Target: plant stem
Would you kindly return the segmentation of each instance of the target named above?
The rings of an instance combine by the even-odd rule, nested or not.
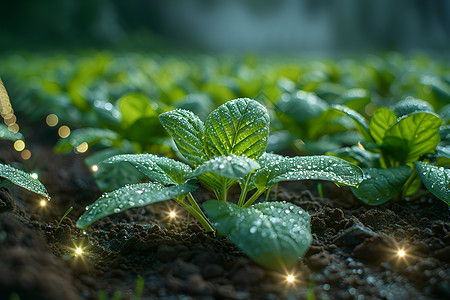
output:
[[[265,202],[267,202],[271,191],[272,186],[271,188],[270,186],[267,190],[265,200]]]
[[[249,199],[242,207],[248,207],[256,200],[257,200],[258,197],[268,189],[266,188],[262,190],[257,190]]]
[[[250,174],[248,174],[245,179],[245,184],[241,191],[240,197],[238,202],[238,206],[241,207],[244,203],[245,200],[248,192],[248,184],[250,180]]]
[[[60,226],[60,225],[65,217],[68,215],[73,208],[72,205],[65,213],[60,220],[55,230],[55,232],[57,231]]]
[[[197,219],[205,229],[207,231],[215,231],[215,230],[209,222],[207,218],[201,210],[199,212],[191,206],[190,206],[183,201],[178,201],[177,199],[177,202]]]

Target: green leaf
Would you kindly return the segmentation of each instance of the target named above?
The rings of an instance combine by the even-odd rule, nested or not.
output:
[[[9,127],[3,124],[0,124],[0,139],[14,141],[19,140],[24,138],[22,134],[20,133],[14,133],[7,128]]]
[[[374,141],[371,135],[370,136],[369,128],[367,122],[362,115],[361,115],[357,112],[347,107],[340,105],[333,105],[332,108],[336,111],[345,114],[351,118],[354,123],[356,128],[361,135],[367,142],[371,142],[374,143]]]
[[[55,147],[55,151],[60,153],[69,151],[85,142],[91,146],[97,143],[104,143],[105,146],[111,146],[112,140],[118,139],[118,133],[108,129],[94,128],[84,128],[71,131],[70,137],[59,139]]]
[[[129,208],[145,206],[151,204],[171,199],[181,195],[187,194],[196,190],[198,186],[197,186],[196,182],[190,182],[183,184],[166,187],[160,184],[159,183],[148,183],[144,183],[129,185],[109,193],[104,194],[92,204],[87,207],[87,211],[81,216],[77,222],[76,226],[83,229],[90,225],[101,218],[117,213],[121,212]]]
[[[390,127],[386,132],[381,145],[383,153],[384,153],[400,162],[413,162],[419,159],[423,154],[434,153],[440,139],[439,136],[439,128],[442,122],[440,118],[433,113],[419,112],[398,119],[395,124]]]
[[[298,157],[287,158],[283,161],[266,166],[256,171],[253,180],[256,187],[260,190],[264,189],[282,181],[290,181],[310,179],[327,180],[342,184],[353,186],[357,186],[363,179],[363,171],[357,166],[335,157],[329,156],[304,156]]]
[[[450,170],[442,167],[436,167],[431,165],[427,165],[426,163],[417,161],[419,162],[415,162],[416,169],[418,174],[426,188],[434,195],[438,198],[450,205]]]
[[[156,107],[152,107],[150,99],[142,95],[138,94],[129,94],[119,99],[119,108],[121,112],[122,118],[122,125],[125,129],[129,127],[139,119],[146,117],[157,117],[158,114],[156,110],[157,106]]]
[[[239,179],[245,177],[249,173],[254,170],[260,168],[260,165],[255,161],[251,159],[244,156],[228,155],[230,156],[219,156],[209,160],[205,162],[194,170],[192,172],[187,178],[196,177],[205,173],[214,173],[228,178],[235,179]]]
[[[378,107],[374,112],[371,119],[369,126],[370,133],[374,140],[377,144],[381,144],[386,131],[396,122],[397,118],[394,112],[387,108],[383,107]]]
[[[262,266],[280,271],[284,271],[291,268],[306,252],[311,244],[312,238],[310,231],[310,218],[309,214],[299,207],[289,203],[273,202],[263,203],[254,205],[248,208],[241,208],[234,204],[215,200],[211,200],[204,203],[203,206],[207,214],[220,233],[225,235],[247,255]]]
[[[210,114],[207,119],[205,124],[206,132],[206,150],[209,158],[217,156],[233,154],[238,155],[244,155],[255,160],[264,153],[268,142],[269,128],[269,116],[265,108],[260,104],[254,100],[246,98],[242,98],[227,102],[219,107]]]
[[[358,88],[354,88],[347,91],[337,99],[336,99],[335,103],[344,105],[347,107],[356,111],[362,111],[368,103],[370,103],[371,96],[369,91],[365,89]]]
[[[34,178],[29,174],[21,170],[16,169],[8,165],[0,164],[0,177],[4,178],[8,180],[14,184],[24,188],[30,191],[38,194],[50,199],[47,191],[42,183],[38,180]]]
[[[258,158],[258,162],[261,167],[269,166],[269,165],[273,164],[278,163],[285,160],[287,158],[283,156],[278,154],[272,153],[268,153],[266,152]]]
[[[99,188],[103,191],[112,191],[122,187],[128,184],[135,184],[143,182],[145,176],[132,165],[126,162],[122,162],[114,165],[108,164],[100,164],[98,167],[98,171],[93,174],[95,181]]]
[[[328,105],[325,101],[321,99],[315,94],[302,91],[299,91],[293,94],[283,94],[280,101],[276,104],[277,109],[282,113],[294,119],[298,123],[302,124],[313,118],[319,117],[322,113],[328,109]]]
[[[363,181],[358,188],[351,187],[353,194],[359,199],[365,203],[371,205],[379,205],[384,203],[393,198],[401,189],[408,179],[411,173],[411,168],[408,166],[400,166],[391,168],[381,169],[373,168],[363,169],[365,175]]]
[[[191,168],[187,165],[181,162],[165,157],[161,157],[151,154],[123,154],[121,155],[114,156],[102,162],[103,163],[108,163],[113,164],[123,162],[128,162],[134,166],[151,180],[164,185],[175,184],[175,183],[180,184],[185,182],[185,177],[192,172]]]
[[[432,112],[434,111],[431,105],[427,102],[419,99],[413,98],[408,98],[406,99],[398,102],[394,105],[392,107],[392,111],[394,112],[396,116],[400,117],[406,115],[419,112]]]
[[[380,155],[363,149],[357,146],[353,146],[351,147],[346,147],[334,150],[325,154],[338,157],[347,161],[351,163],[356,164],[362,167],[378,167],[378,162]]]
[[[167,130],[172,137],[177,147],[181,154],[195,165],[199,165],[205,160],[204,143],[204,139],[205,131],[203,122],[193,113],[187,110],[177,109],[159,115],[159,119],[164,128]]]

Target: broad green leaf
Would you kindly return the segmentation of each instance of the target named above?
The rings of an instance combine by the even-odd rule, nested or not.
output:
[[[356,128],[361,135],[367,142],[371,142],[373,143],[374,141],[372,137],[369,132],[369,127],[366,120],[365,121],[364,117],[357,112],[347,107],[340,105],[333,105],[332,108],[336,111],[340,112],[347,115],[348,116],[352,119],[354,123]]]
[[[440,147],[441,146],[436,147],[436,157],[437,157],[436,161],[436,165],[439,166],[450,167],[450,145],[446,145],[448,146]]]
[[[280,162],[258,169],[253,177],[254,185],[260,190],[264,189],[282,181],[290,181],[311,179],[331,181],[345,185],[356,186],[363,180],[363,171],[357,166],[335,157],[329,156],[305,156],[301,157],[297,157],[287,158]]]
[[[328,109],[328,104],[324,100],[320,99],[317,95],[313,93],[309,93],[302,91],[298,91],[297,93],[291,94],[283,94],[280,101],[276,104],[276,107],[279,111],[295,120],[299,123],[302,124],[313,118],[319,117],[322,113]]]
[[[450,170],[442,167],[436,167],[431,165],[427,165],[426,163],[417,161],[419,162],[415,162],[416,169],[418,174],[426,188],[434,195],[445,202],[450,206]]]
[[[119,99],[119,107],[122,117],[122,127],[127,128],[137,121],[139,119],[146,117],[157,117],[158,114],[156,110],[157,104],[153,103],[153,107],[149,98],[139,94],[129,94]]]
[[[102,162],[112,164],[123,162],[128,162],[134,166],[151,180],[164,185],[175,184],[175,183],[180,184],[185,182],[185,177],[192,171],[189,166],[181,162],[169,158],[157,156],[152,154],[125,154],[114,156]]]
[[[209,160],[205,162],[192,171],[187,177],[188,178],[196,177],[205,173],[213,173],[232,179],[239,179],[245,177],[249,173],[254,170],[259,168],[260,166],[257,162],[251,159],[244,156],[228,155],[230,156],[219,156]]]
[[[411,168],[408,166],[396,167],[383,169],[373,168],[363,169],[364,173],[364,179],[358,188],[351,187],[353,194],[359,199],[365,203],[371,205],[379,205],[384,203],[393,198],[401,189],[408,179],[411,173]]]
[[[381,144],[386,131],[396,122],[397,118],[394,112],[389,109],[385,107],[378,107],[374,112],[370,121],[369,126],[370,133],[374,140],[377,144]]]
[[[277,202],[268,202],[254,205],[248,208],[241,208],[234,204],[215,200],[211,200],[204,203],[203,206],[209,218],[220,233],[225,235],[247,255],[262,266],[280,271],[284,271],[291,268],[307,251],[312,241],[310,229],[310,217],[308,213],[301,208],[293,204]]]
[[[256,159],[264,153],[268,142],[269,128],[269,116],[265,108],[260,104],[254,100],[246,98],[242,98],[227,102],[219,107],[210,114],[207,119],[205,125],[206,137],[205,135],[207,156],[210,158],[217,156],[233,154],[238,155],[244,155],[252,159]]]
[[[176,108],[181,109],[187,110],[192,112],[201,120],[206,120],[206,119],[210,112],[214,109],[213,102],[209,97],[203,94],[189,94],[181,102],[176,105]]]
[[[167,130],[172,137],[177,147],[181,154],[195,165],[199,165],[205,160],[204,143],[204,139],[205,131],[203,122],[193,113],[187,110],[177,109],[159,115],[159,119],[164,128]]]
[[[9,130],[7,126],[3,124],[0,124],[0,139],[14,141],[22,139],[23,141],[23,135],[20,133],[15,133]]]
[[[419,99],[413,98],[409,98],[398,102],[394,105],[392,106],[392,110],[398,118],[405,115],[409,115],[413,113],[422,112],[432,112],[434,111],[431,105],[427,102]]]
[[[73,130],[67,138],[63,138],[59,139],[55,147],[55,151],[60,152],[66,152],[71,150],[77,147],[83,143],[86,143],[90,146],[97,143],[103,143],[107,146],[111,146],[112,140],[118,139],[118,133],[108,129],[94,128],[84,128],[82,129]]]
[[[21,170],[16,169],[8,165],[0,164],[0,178],[4,178],[16,185],[24,188],[30,191],[38,194],[50,199],[47,191],[42,183],[38,180],[34,178],[29,174]]]
[[[398,161],[403,162],[413,162],[419,159],[423,154],[434,153],[440,139],[439,136],[439,128],[442,122],[440,118],[433,113],[419,112],[398,119],[395,124],[390,127],[386,132],[381,145],[383,153],[394,158]]]
[[[205,162],[194,170],[188,177],[189,178],[196,177],[208,186],[213,190],[218,191],[229,188],[238,180],[243,178],[252,171],[260,167],[257,162],[244,156],[228,155],[230,156],[222,156],[216,157]]]
[[[265,152],[264,154],[259,157],[257,161],[261,167],[269,166],[269,165],[278,163],[286,159],[287,158],[283,156],[278,154],[273,153],[269,153]]]
[[[363,149],[357,146],[353,146],[351,147],[346,147],[334,150],[332,152],[328,152],[325,154],[338,157],[347,161],[351,163],[359,165],[361,167],[378,167],[378,162],[380,155]]]
[[[354,88],[347,91],[334,102],[337,104],[345,105],[345,106],[356,111],[362,111],[368,103],[370,103],[371,96],[369,91],[365,89],[358,88]]]
[[[450,119],[450,104],[448,104],[446,105],[440,109],[438,113],[439,113],[440,117],[445,121],[443,122],[448,122]]]
[[[146,177],[137,168],[130,164],[126,162],[122,162],[117,164],[102,164],[98,165],[98,171],[93,173],[95,181],[101,191],[112,191],[122,187],[128,184],[133,184],[142,183]]]
[[[106,216],[121,212],[132,207],[139,207],[171,199],[181,195],[187,194],[196,190],[198,186],[197,186],[196,182],[189,182],[184,184],[165,187],[159,183],[144,183],[129,185],[108,193],[104,194],[92,204],[87,207],[87,211],[81,216],[77,222],[76,226],[83,229],[87,227],[96,221]]]
[[[441,141],[446,141],[444,142],[450,143],[450,125],[445,125],[447,126],[441,126],[439,130],[439,134]]]

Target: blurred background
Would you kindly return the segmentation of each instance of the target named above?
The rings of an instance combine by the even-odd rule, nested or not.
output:
[[[232,52],[249,51],[262,53],[267,52],[317,52],[322,53],[394,50],[398,51],[427,50],[445,51],[450,45],[450,0],[380,0],[376,1],[360,0],[279,0],[275,1],[265,0],[190,0],[172,0],[168,1],[148,0],[16,0],[2,2],[0,13],[0,51],[55,49],[59,50],[90,47],[101,48],[131,48],[135,47],[152,50],[166,48]]]

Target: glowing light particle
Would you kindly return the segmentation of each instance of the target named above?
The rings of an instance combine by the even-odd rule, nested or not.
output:
[[[286,281],[289,283],[293,283],[295,281],[295,277],[294,276],[290,274],[290,276],[289,274],[286,278]]]
[[[76,147],[76,151],[80,153],[83,153],[87,151],[89,146],[88,145],[86,142],[83,142],[83,143]]]
[[[18,140],[14,142],[14,149],[19,152],[23,151],[25,148],[25,142],[22,140]]]
[[[176,212],[174,211],[170,211],[169,214],[170,219],[171,218],[175,218],[176,216]]]
[[[64,125],[60,127],[59,127],[58,131],[58,135],[62,138],[67,138],[70,134],[70,128],[68,126]]]
[[[403,257],[407,254],[406,253],[403,249],[399,249],[401,250],[398,250],[397,254],[399,257]]]
[[[31,158],[31,152],[27,149],[26,149],[22,151],[21,154],[22,159],[27,160]]]
[[[40,178],[39,177],[37,173],[32,173],[31,176],[32,178],[36,179]]]
[[[40,201],[40,205],[41,207],[45,207],[47,205],[47,201],[43,199],[43,200]]]
[[[94,173],[98,171],[98,165],[92,165],[91,168],[92,172],[94,172]]]
[[[51,127],[53,127],[57,125],[59,121],[58,117],[56,116],[58,115],[53,114],[49,114],[46,118],[46,124]]]
[[[82,249],[78,247],[78,249],[77,247],[75,251],[76,255],[82,255],[83,254],[83,250]]]

